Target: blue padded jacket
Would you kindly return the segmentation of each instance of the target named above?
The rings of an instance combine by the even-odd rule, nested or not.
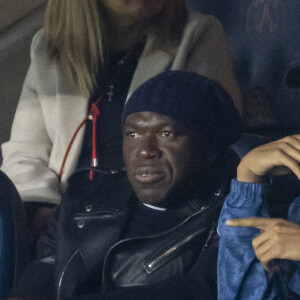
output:
[[[219,218],[218,231],[220,237],[218,261],[218,300],[246,300],[293,299],[300,299],[300,263],[284,260],[277,261],[281,271],[275,275],[267,272],[256,258],[252,244],[252,240],[259,234],[259,230],[255,228],[245,227],[230,227],[225,224],[226,220],[231,219],[254,217],[269,217],[265,202],[268,186],[267,184],[247,183],[233,180],[231,184],[231,191],[226,199]],[[289,209],[288,220],[295,223],[300,224],[300,196],[294,200]]]

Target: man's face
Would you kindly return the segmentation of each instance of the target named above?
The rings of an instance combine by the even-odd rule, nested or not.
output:
[[[128,178],[135,191],[136,195],[141,202],[151,204],[156,204],[165,199],[169,192],[175,188],[180,187],[191,175],[195,167],[194,152],[194,145],[192,135],[185,130],[179,127],[177,123],[169,117],[151,112],[140,112],[131,114],[127,118],[124,126],[123,141],[123,155],[127,171]]]

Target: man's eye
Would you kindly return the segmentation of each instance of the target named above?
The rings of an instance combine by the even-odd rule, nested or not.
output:
[[[162,131],[160,134],[160,136],[165,137],[174,137],[175,135],[173,132],[169,131]]]
[[[128,133],[127,131],[126,136],[133,139],[136,138],[140,137],[141,136],[137,133],[132,131],[129,132]]]

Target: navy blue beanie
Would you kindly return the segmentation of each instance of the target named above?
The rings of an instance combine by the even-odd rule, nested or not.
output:
[[[124,126],[127,116],[133,113],[146,111],[161,114],[170,117],[174,120],[182,123],[195,134],[199,137],[201,142],[206,148],[209,153],[219,156],[234,142],[240,137],[242,124],[239,115],[234,106],[231,98],[220,84],[201,75],[195,73],[179,71],[169,71],[160,74],[152,78],[140,86],[132,95],[127,102],[123,111],[122,126]]]

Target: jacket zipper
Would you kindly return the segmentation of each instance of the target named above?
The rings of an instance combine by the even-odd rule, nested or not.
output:
[[[147,269],[146,268],[147,273],[151,273],[148,270],[152,270],[155,269],[156,266],[159,265],[160,261],[164,260],[166,258],[174,252],[179,248],[190,241],[196,236],[202,232],[202,230],[199,230],[195,232],[187,237],[183,240],[179,242],[171,248],[166,251],[158,257],[149,263],[147,264],[148,271]],[[215,223],[213,223],[205,243],[202,249],[202,252],[205,251],[216,230],[216,226]]]
[[[63,271],[61,273],[58,286],[57,295],[57,300],[60,300],[61,298],[61,288],[66,269],[67,269],[71,262],[78,252],[80,250],[76,250],[73,254],[69,259],[67,263],[63,269]]]
[[[149,269],[149,270],[154,269],[156,265],[157,265],[163,260],[174,252],[179,248],[190,241],[201,232],[203,231],[201,230],[198,231],[190,235],[181,241],[179,242],[169,249],[155,259],[149,263],[147,265],[147,269]],[[147,271],[146,269],[147,273],[149,273],[148,270]]]
[[[207,206],[205,206],[199,211],[192,215],[188,217],[183,221],[179,224],[172,228],[160,234],[156,234],[156,235],[133,238],[124,239],[118,242],[111,247],[108,251],[105,257],[103,266],[102,275],[102,281],[103,291],[107,290],[106,289],[105,284],[105,273],[107,261],[110,254],[113,250],[121,244],[124,243],[131,241],[146,239],[149,239],[165,235],[173,231],[182,226],[192,218],[197,215],[202,213],[210,207],[208,204]],[[166,252],[170,251],[170,253],[173,253],[177,248],[172,251],[169,250],[171,250],[183,241],[181,241],[171,248],[164,253],[162,254],[163,256]],[[193,234],[188,237],[183,240],[186,240],[193,235]]]

